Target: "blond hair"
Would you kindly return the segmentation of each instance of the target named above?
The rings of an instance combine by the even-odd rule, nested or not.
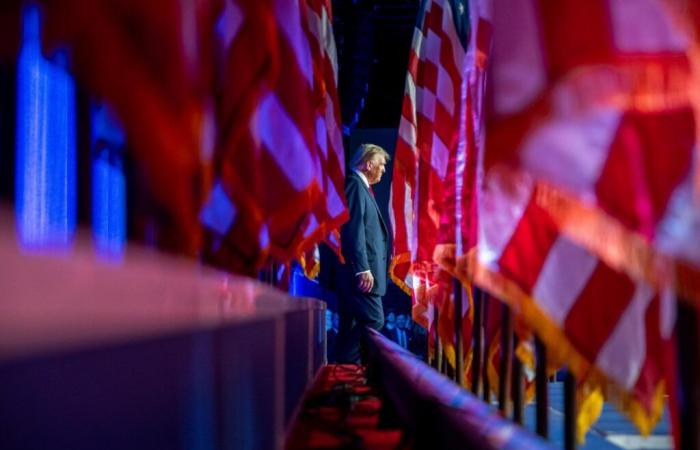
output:
[[[372,160],[376,155],[384,156],[385,160],[388,161],[391,159],[390,155],[381,147],[375,144],[365,143],[359,145],[354,154],[351,160],[350,165],[351,168],[357,168],[368,161]]]

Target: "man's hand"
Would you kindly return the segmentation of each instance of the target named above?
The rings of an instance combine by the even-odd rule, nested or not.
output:
[[[369,272],[364,272],[357,275],[358,283],[358,287],[361,292],[368,293],[371,291],[374,285],[374,279],[372,274],[368,271]]]

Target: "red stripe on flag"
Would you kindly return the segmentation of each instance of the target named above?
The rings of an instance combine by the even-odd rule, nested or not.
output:
[[[648,238],[652,238],[657,224],[665,211],[669,199],[675,188],[689,173],[693,154],[695,124],[692,110],[683,109],[672,112],[658,113],[641,113],[629,112],[623,116],[610,149],[609,155],[596,187],[596,195],[603,209],[616,215],[623,224]]]
[[[567,335],[577,350],[590,361],[595,361],[599,351],[613,332],[620,317],[629,304],[635,292],[635,283],[626,276],[612,269],[603,263],[599,263],[566,318],[564,328]]]
[[[548,213],[536,205],[534,192],[515,230],[498,263],[502,273],[515,282],[526,292],[530,292],[536,283],[543,265],[548,255],[550,249],[558,237],[558,232]]]
[[[648,306],[645,317],[646,343],[646,357],[642,366],[636,383],[633,389],[635,397],[650,414],[653,409],[654,395],[658,387],[659,383],[663,381],[665,377],[664,368],[662,361],[665,352],[672,351],[670,341],[665,340],[661,337],[659,328],[660,312],[660,302],[659,297],[657,294]]]
[[[556,79],[578,66],[590,64],[603,64],[612,60],[614,52],[612,47],[613,39],[608,2],[604,0],[583,0],[561,1],[554,2],[545,0],[540,0],[538,6],[542,14],[542,32],[544,36],[544,45],[546,49],[546,62],[552,79]]]

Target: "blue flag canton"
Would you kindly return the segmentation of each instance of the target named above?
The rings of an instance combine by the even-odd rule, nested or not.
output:
[[[462,48],[466,51],[470,33],[470,21],[468,0],[444,0],[443,8],[450,6],[452,11],[452,15],[456,31]],[[430,0],[422,0],[418,12],[416,28],[422,29],[424,24],[424,18],[433,2],[440,4],[440,1]]]
[[[470,25],[469,6],[467,0],[448,0],[449,3],[452,9],[454,24],[462,47],[466,50],[468,44],[470,32]]]

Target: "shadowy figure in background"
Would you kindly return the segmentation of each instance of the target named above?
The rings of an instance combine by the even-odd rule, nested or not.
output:
[[[384,326],[381,331],[382,334],[392,341],[396,342],[396,314],[392,311],[387,311],[386,318]]]
[[[410,323],[409,317],[405,314],[398,314],[396,321],[396,341],[401,347],[405,349],[409,349],[410,342],[412,341],[411,331],[408,327]]]
[[[428,337],[427,330],[422,326],[416,322],[410,319],[413,339],[411,340],[409,350],[413,353],[417,355],[427,362],[428,348]]]
[[[336,359],[336,346],[338,331],[338,314],[329,309],[326,309],[326,322],[327,344],[327,358],[329,362],[334,362]]]

